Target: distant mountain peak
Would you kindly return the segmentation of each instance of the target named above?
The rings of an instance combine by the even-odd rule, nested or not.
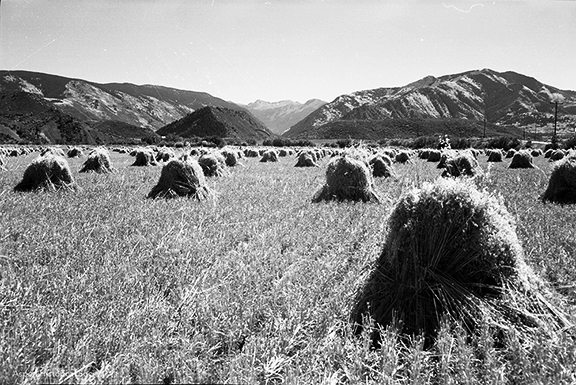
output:
[[[405,87],[405,88],[414,87],[414,88],[419,87],[424,87],[429,86],[433,84],[437,81],[436,77],[429,75],[421,79],[411,83],[406,86]]]
[[[285,100],[274,102],[269,102],[261,100],[257,100],[245,106],[250,112],[270,128],[270,130],[277,134],[281,134],[309,114],[327,102],[317,99],[312,99],[303,104],[289,100]]]
[[[257,109],[261,110],[273,108],[277,108],[286,106],[295,105],[301,105],[300,103],[289,100],[284,100],[273,102],[266,101],[259,99],[254,102],[250,103],[246,106],[250,109]]]

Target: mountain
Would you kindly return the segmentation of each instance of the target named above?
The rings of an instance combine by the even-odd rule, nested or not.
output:
[[[576,92],[562,90],[542,83],[533,78],[510,71],[501,73],[488,69],[484,69],[439,77],[429,76],[402,87],[372,89],[339,96],[333,101],[321,107],[293,126],[282,135],[291,138],[325,138],[344,137],[380,139],[408,134],[434,135],[438,133],[462,136],[479,136],[485,116],[490,132],[498,133],[502,126],[508,126],[508,131],[534,124],[553,121],[554,105],[551,101],[555,98],[563,99],[558,106],[560,126],[567,128],[576,128]],[[397,130],[403,124],[405,128],[412,126],[409,130]]]
[[[231,138],[245,140],[261,140],[276,136],[250,114],[246,111],[222,107],[207,106],[161,128],[156,133],[160,135],[165,135],[172,134],[187,138],[192,137],[197,137],[216,136],[224,138]]]
[[[317,99],[312,99],[303,104],[289,100],[274,102],[268,102],[260,100],[241,106],[245,108],[266,125],[273,132],[277,134],[281,134],[287,130],[292,126],[303,119],[308,115],[325,104],[327,102]]]
[[[240,109],[237,105],[202,92],[187,91],[152,85],[137,85],[126,83],[116,83],[102,84],[59,76],[27,71],[0,71],[0,139],[17,141],[21,139],[29,141],[73,143],[88,143],[151,136],[159,128],[192,112],[208,105]],[[61,129],[62,122],[68,122]]]

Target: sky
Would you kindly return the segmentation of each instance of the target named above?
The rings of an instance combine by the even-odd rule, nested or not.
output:
[[[438,76],[485,68],[501,71],[513,71],[533,77],[546,84],[565,90],[576,90],[576,1],[529,0],[504,1],[458,0],[90,0],[0,0],[0,69],[37,71],[101,83],[122,82],[157,85],[203,92],[237,103],[248,103],[259,99],[269,101],[291,100],[303,102],[313,98],[331,101],[340,95],[366,89],[402,86],[429,75]]]

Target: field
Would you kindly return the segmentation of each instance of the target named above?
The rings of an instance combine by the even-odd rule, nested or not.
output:
[[[152,200],[144,198],[159,178],[161,167],[130,167],[132,156],[111,152],[112,163],[120,172],[106,175],[77,173],[85,158],[68,160],[81,190],[74,192],[18,193],[11,191],[36,153],[8,160],[8,171],[0,172],[0,383],[224,383],[431,384],[458,383],[513,384],[576,383],[576,343],[572,327],[550,338],[522,340],[510,332],[505,347],[497,346],[487,329],[474,339],[467,339],[457,324],[445,324],[433,348],[424,350],[422,337],[400,338],[393,327],[386,329],[380,350],[369,349],[369,335],[353,336],[348,321],[353,297],[371,263],[379,256],[387,230],[387,218],[401,194],[441,175],[435,164],[416,159],[413,164],[394,165],[399,178],[375,180],[383,203],[311,203],[311,197],[323,182],[327,157],[321,161],[321,168],[294,168],[295,157],[280,158],[279,163],[260,163],[257,158],[245,158],[224,177],[207,179],[216,197],[202,203],[186,199]],[[545,190],[552,167],[546,158],[534,159],[539,169],[508,170],[509,160],[489,165],[483,155],[479,160],[485,175],[477,180],[478,187],[499,195],[516,220],[517,230],[528,264],[566,299],[566,313],[573,315],[576,302],[576,207],[541,203],[537,197]]]

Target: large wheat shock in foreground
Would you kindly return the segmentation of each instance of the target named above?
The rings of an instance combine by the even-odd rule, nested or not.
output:
[[[364,285],[357,295],[351,315],[358,333],[368,316],[381,326],[389,325],[397,319],[402,325],[402,330],[408,333],[423,333],[428,336],[434,336],[445,317],[461,322],[470,333],[483,324],[496,325],[499,329],[514,325],[517,330],[548,324],[561,326],[564,317],[542,295],[546,288],[524,261],[523,252],[516,234],[512,218],[503,205],[493,196],[477,190],[471,181],[449,178],[426,184],[420,189],[415,189],[400,199],[389,218],[389,231],[381,254]]]

